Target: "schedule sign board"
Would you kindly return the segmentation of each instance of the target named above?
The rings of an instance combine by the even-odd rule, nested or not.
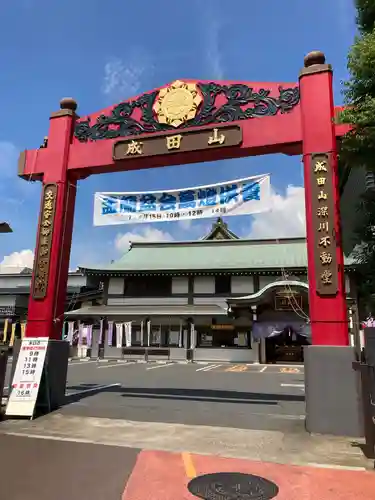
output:
[[[11,416],[33,417],[41,382],[48,344],[48,338],[40,337],[42,338],[25,338],[22,342],[12,383],[12,388],[6,410],[6,415]]]

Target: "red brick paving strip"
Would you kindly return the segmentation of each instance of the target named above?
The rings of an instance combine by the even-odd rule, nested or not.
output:
[[[219,472],[240,472],[261,476],[276,483],[279,488],[279,493],[275,500],[352,500],[357,497],[363,500],[375,500],[375,472],[365,471],[340,470],[324,468],[292,466],[210,456],[192,455],[192,459],[197,475]],[[192,500],[198,498],[191,495],[186,488],[188,481],[185,472],[181,454],[173,454],[162,452],[143,451],[138,455],[136,465],[126,487],[122,500]]]

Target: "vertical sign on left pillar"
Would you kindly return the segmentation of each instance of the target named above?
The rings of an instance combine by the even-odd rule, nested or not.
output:
[[[58,187],[57,184],[46,184],[43,189],[42,206],[39,224],[39,236],[37,250],[37,254],[35,258],[34,269],[34,279],[32,293],[33,299],[43,299],[46,297],[47,291],[49,272],[52,241]]]

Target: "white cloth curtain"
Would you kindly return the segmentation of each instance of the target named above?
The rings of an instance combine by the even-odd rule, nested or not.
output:
[[[109,321],[108,324],[108,336],[107,343],[108,341],[108,346],[112,347],[113,343],[113,329],[114,323],[113,321]]]
[[[92,336],[93,330],[93,325],[89,325],[86,330],[87,332],[87,345],[88,347],[92,347],[92,342],[93,334]]]
[[[81,326],[80,324],[81,331],[80,340],[81,338],[80,344],[81,346],[85,346],[90,347],[90,325],[86,326],[82,324]]]
[[[81,323],[80,322],[78,329],[78,345],[81,346],[82,346],[83,338],[83,333],[84,325]]]
[[[116,346],[117,348],[121,348],[122,347],[123,333],[123,323],[117,323],[116,326]]]
[[[74,321],[70,321],[69,323],[68,321],[67,339],[66,339],[72,346],[73,341],[74,331],[75,324]]]
[[[124,322],[126,347],[131,347],[132,343],[132,337],[131,339],[132,333],[132,322],[126,322],[125,324]]]
[[[252,333],[254,340],[264,338],[272,337],[277,335],[281,333],[286,327],[290,327],[297,333],[307,338],[311,338],[311,328],[309,324],[300,322],[289,322],[257,322],[253,324]]]

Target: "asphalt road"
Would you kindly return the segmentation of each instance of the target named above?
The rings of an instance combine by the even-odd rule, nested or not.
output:
[[[190,364],[177,364],[101,363],[91,362],[74,362],[69,365],[67,392],[67,405],[60,409],[60,413],[72,415],[132,420],[134,421],[176,423],[191,425],[204,425],[265,430],[280,430],[286,432],[304,432],[304,385],[303,368],[289,368],[274,366],[223,365],[213,363],[208,365]]]
[[[135,464],[139,450],[129,448],[39,439],[11,436],[0,434],[0,467],[1,473],[0,500],[62,500],[117,500],[122,497],[126,484]]]

